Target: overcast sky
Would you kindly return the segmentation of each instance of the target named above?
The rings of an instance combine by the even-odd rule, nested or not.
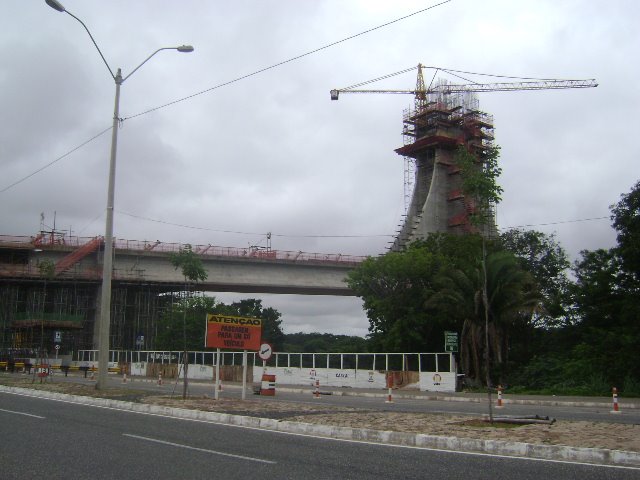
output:
[[[120,116],[126,119],[119,130],[114,233],[117,238],[226,246],[266,245],[266,232],[273,232],[272,249],[373,256],[384,252],[404,214],[403,159],[393,151],[402,145],[402,111],[413,104],[410,95],[343,95],[338,102],[331,102],[328,92],[419,64],[492,74],[552,78],[595,78],[600,86],[594,89],[479,94],[481,109],[494,115],[496,141],[501,147],[503,200],[498,209],[499,228],[522,226],[554,234],[574,259],[580,250],[613,246],[616,237],[608,219],[577,221],[609,216],[609,207],[639,179],[640,34],[640,3],[635,0],[573,1],[454,0],[380,29],[218,88],[223,84],[436,4],[431,1],[260,0],[208,1],[63,0],[63,5],[86,24],[113,70],[121,68],[125,76],[157,48],[192,44],[194,53],[160,52],[122,85]],[[104,234],[108,161],[111,136],[109,131],[17,185],[6,188],[111,127],[115,84],[84,28],[69,15],[50,9],[43,0],[6,0],[0,18],[0,87],[3,108],[0,142],[0,235],[36,235],[43,211],[46,225],[65,230],[86,237]],[[357,298],[264,295],[263,304],[281,311],[285,332],[312,331],[365,335],[369,324]],[[377,85],[381,88],[413,89],[415,71]],[[186,100],[140,116],[135,115],[189,96]],[[219,300],[231,301],[248,295],[220,294]]]

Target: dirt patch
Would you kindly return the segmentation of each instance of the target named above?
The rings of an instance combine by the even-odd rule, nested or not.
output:
[[[152,392],[130,388],[113,388],[97,391],[93,385],[69,383],[33,383],[31,378],[4,377],[0,378],[0,384],[46,390],[82,396],[101,397],[173,407],[293,421],[316,424],[435,435],[475,439],[490,439],[541,444],[564,445],[577,447],[600,448],[640,452],[640,425],[577,421],[558,421],[551,425],[512,425],[508,428],[488,425],[484,422],[474,422],[467,416],[439,414],[388,412],[272,400],[268,401],[260,400],[214,399],[206,396],[190,397],[183,401],[181,396],[158,396],[156,392]]]

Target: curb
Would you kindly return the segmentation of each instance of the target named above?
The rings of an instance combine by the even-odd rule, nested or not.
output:
[[[125,411],[161,415],[184,419],[206,421],[273,431],[347,440],[415,447],[530,458],[561,461],[636,467],[640,466],[640,453],[627,451],[554,445],[545,445],[516,442],[460,438],[346,427],[330,426],[220,413],[136,403],[102,398],[78,396],[60,393],[14,387],[0,386],[0,392],[4,392],[54,400],[72,402],[89,405],[113,408]]]
[[[555,406],[596,407],[611,409],[613,402],[568,401],[560,400],[527,399],[507,398],[503,398],[503,404],[526,405]],[[487,403],[486,398],[437,395],[420,395],[394,391],[393,398],[418,400],[460,402]],[[379,398],[387,398],[387,393],[380,393],[349,391],[336,391],[333,390],[320,393],[338,396],[349,396]],[[313,390],[300,388],[282,387],[277,387],[278,391],[303,394],[308,393],[313,393]],[[640,403],[620,402],[619,404],[621,409],[640,409]]]

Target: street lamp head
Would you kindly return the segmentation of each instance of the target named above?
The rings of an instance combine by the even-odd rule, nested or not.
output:
[[[46,4],[48,5],[59,12],[65,12],[65,8],[64,7],[61,3],[56,0],[45,0]]]
[[[183,45],[176,48],[179,52],[188,53],[192,52],[194,51],[194,47],[190,45]],[[55,0],[50,0],[52,1],[54,1]]]

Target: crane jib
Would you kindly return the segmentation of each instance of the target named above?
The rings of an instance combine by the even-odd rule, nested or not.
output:
[[[593,88],[599,85],[593,78],[587,80],[558,80],[515,82],[490,83],[484,84],[461,84],[463,85],[449,84],[439,85],[424,91],[414,90],[386,89],[369,90],[351,89],[335,89],[331,90],[331,100],[337,100],[340,93],[374,93],[397,94],[404,94],[417,95],[422,93],[427,94],[448,94],[470,92],[488,92],[503,91],[526,90],[545,90],[560,89],[583,88]]]

